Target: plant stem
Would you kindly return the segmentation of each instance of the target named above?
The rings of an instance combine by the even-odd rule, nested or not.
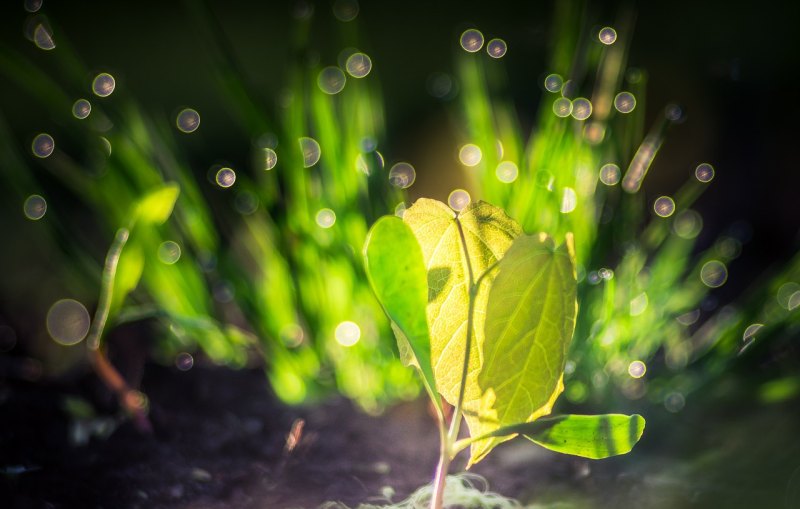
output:
[[[474,306],[477,290],[463,228],[457,216],[455,219],[459,234],[463,252],[468,280],[468,305],[467,326],[464,355],[458,399],[452,416],[449,431],[445,433],[444,426],[440,424],[440,456],[434,481],[434,489],[432,495],[430,509],[442,509],[445,482],[450,463],[454,456],[452,447],[458,436],[462,415],[466,386],[466,379],[468,375],[471,349],[473,322]]]
[[[138,429],[144,432],[152,432],[152,427],[146,415],[143,395],[130,387],[121,375],[108,360],[101,348],[101,339],[108,317],[112,300],[114,282],[119,259],[123,248],[129,237],[129,230],[122,228],[117,231],[114,240],[107,254],[101,280],[101,287],[98,305],[87,340],[88,354],[92,367],[103,382],[116,396],[120,404],[133,419]]]

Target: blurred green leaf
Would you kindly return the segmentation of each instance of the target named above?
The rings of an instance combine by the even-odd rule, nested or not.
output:
[[[428,293],[426,269],[420,247],[411,229],[397,216],[385,216],[378,220],[370,230],[365,244],[364,255],[366,270],[370,283],[385,311],[392,321],[403,363],[416,366],[420,370],[423,380],[435,403],[440,406],[430,358],[431,352],[429,332],[426,311]]]
[[[562,378],[567,353],[573,334],[577,309],[574,252],[571,236],[557,249],[552,238],[544,234],[533,236],[524,235],[517,237],[500,262],[498,271],[490,291],[486,315],[483,354],[484,363],[477,381],[485,395],[480,412],[480,430],[471,429],[473,435],[482,435],[493,428],[506,426],[515,423],[532,421],[551,412],[556,399],[563,390]],[[472,444],[470,464],[478,462],[495,446],[512,437],[495,437]]]
[[[116,275],[114,282],[113,294],[113,298],[111,306],[111,313],[113,314],[120,309],[125,300],[126,296],[137,287],[142,275],[145,263],[145,257],[142,249],[137,243],[130,243],[127,248],[121,255],[118,263]]]
[[[180,192],[180,189],[177,183],[168,183],[163,186],[155,189],[151,191],[143,197],[136,203],[133,221],[138,221],[153,224],[163,224],[170,216]]]

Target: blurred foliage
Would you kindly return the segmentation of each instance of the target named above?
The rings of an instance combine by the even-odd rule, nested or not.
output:
[[[187,137],[202,137],[141,106],[121,82],[107,98],[92,94],[94,74],[69,43],[69,34],[56,32],[43,11],[28,15],[26,33],[47,58],[47,65],[0,44],[0,73],[49,113],[51,124],[41,127],[56,140],[52,155],[40,157],[0,118],[3,232],[13,237],[12,263],[35,262],[56,281],[42,294],[25,281],[30,269],[6,277],[1,287],[9,316],[21,312],[36,324],[17,331],[30,338],[27,355],[64,358],[29,345],[46,336],[45,312],[60,296],[73,296],[91,307],[97,293],[102,256],[116,229],[149,210],[149,194],[168,185],[180,190],[174,213],[164,225],[144,224],[134,229],[121,259],[110,325],[151,318],[161,325],[154,347],[157,358],[171,364],[181,352],[200,350],[212,361],[242,367],[261,354],[271,384],[282,399],[296,404],[338,390],[373,412],[391,400],[416,396],[419,386],[397,357],[388,323],[367,285],[359,257],[369,224],[408,200],[389,182],[385,154],[384,102],[375,72],[359,79],[342,71],[330,75],[309,42],[317,24],[336,23],[339,47],[359,47],[358,19],[345,23],[302,10],[295,12],[292,40],[286,45],[292,70],[280,79],[285,90],[279,98],[266,98],[246,80],[229,41],[203,3],[186,1],[184,7],[205,52],[212,56],[219,95],[251,140],[250,165],[219,173],[231,163],[209,161],[206,169],[190,168],[181,145]],[[580,282],[578,324],[567,373],[567,398],[576,404],[620,394],[631,399],[644,398],[678,411],[687,394],[723,376],[731,365],[776,348],[799,333],[800,257],[772,271],[735,303],[717,307],[714,288],[725,281],[728,263],[738,256],[748,237],[741,231],[726,232],[706,251],[695,245],[703,220],[691,207],[710,183],[693,177],[657,211],[639,187],[671,126],[684,121],[679,107],[669,104],[653,126],[645,125],[647,72],[626,65],[633,16],[625,12],[616,23],[616,41],[606,45],[583,20],[581,2],[558,2],[554,13],[552,59],[542,80],[540,110],[530,134],[521,125],[505,87],[504,59],[458,50],[453,87],[433,92],[447,102],[462,129],[462,142],[481,149],[477,164],[470,160],[473,196],[504,207],[528,232],[547,231],[560,238],[570,231],[575,233]],[[797,396],[798,384],[789,364],[765,381],[759,393],[764,402]],[[33,193],[46,197],[48,209],[40,220],[28,221],[22,213]],[[337,341],[337,329],[357,323],[357,342]],[[84,120],[72,113],[75,99],[90,100],[92,112]],[[625,104],[614,104],[622,90],[635,97],[635,109]],[[75,360],[75,347],[59,347],[65,358]],[[329,93],[340,78],[347,81],[340,93]],[[339,67],[345,69],[350,50],[340,55]],[[582,120],[588,103],[592,115]]]

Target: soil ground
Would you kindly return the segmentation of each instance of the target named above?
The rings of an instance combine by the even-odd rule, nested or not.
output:
[[[85,446],[73,446],[75,421],[62,410],[65,395],[91,395],[93,385],[85,380],[68,386],[0,382],[0,508],[163,508],[210,509],[235,508],[314,508],[328,501],[339,501],[352,507],[364,502],[385,503],[384,494],[398,502],[431,479],[436,460],[438,436],[424,401],[398,404],[378,418],[362,414],[341,398],[310,408],[290,408],[277,402],[269,391],[262,371],[196,367],[187,372],[147,365],[141,387],[149,395],[154,434],[145,437],[124,422],[106,439],[91,438]],[[679,415],[662,428],[650,420],[640,449],[630,456],[594,462],[549,453],[522,439],[502,445],[473,470],[487,479],[491,490],[542,507],[773,507],[800,508],[800,446],[797,439],[781,440],[799,429],[796,408],[781,407],[747,417],[740,415],[736,426],[720,426],[728,417],[716,414],[712,424],[703,409]],[[300,441],[290,454],[285,451],[286,437],[297,418],[305,421]]]

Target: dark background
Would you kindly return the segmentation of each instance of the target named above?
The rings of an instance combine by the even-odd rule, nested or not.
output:
[[[687,121],[671,130],[644,186],[649,198],[674,192],[700,162],[711,162],[716,168],[715,180],[697,206],[706,223],[698,247],[703,249],[736,220],[747,220],[755,234],[739,260],[733,263],[729,288],[741,290],[747,278],[737,278],[737,272],[755,274],[795,253],[798,245],[800,172],[797,167],[798,118],[800,107],[794,75],[800,50],[799,9],[796,3],[757,3],[738,7],[736,2],[684,2],[596,3],[585,8],[585,31],[614,23],[622,9],[632,8],[636,14],[629,64],[648,72],[647,111],[649,125],[670,101],[683,105]],[[433,98],[426,92],[426,78],[435,71],[452,71],[459,32],[474,25],[488,37],[503,37],[510,49],[502,61],[508,76],[509,95],[515,100],[523,125],[530,126],[542,93],[541,83],[551,46],[552,2],[362,1],[356,22],[361,49],[370,55],[385,98],[388,130],[384,150],[400,158],[438,145],[434,138],[446,125],[446,111],[453,106]],[[91,2],[45,1],[42,11],[52,23],[56,45],[68,41],[92,71],[111,71],[119,85],[148,112],[172,118],[182,105],[190,105],[202,113],[202,129],[182,147],[201,176],[210,163],[221,158],[246,166],[252,139],[238,125],[218,90],[206,44],[182,2],[131,1]],[[248,81],[265,105],[273,106],[286,81],[294,19],[292,2],[215,1],[207,2]],[[0,108],[23,146],[48,123],[48,112],[16,85],[0,81]],[[49,56],[25,39],[22,28],[27,15],[20,2],[4,2],[0,10],[0,41],[47,68]],[[334,64],[341,48],[339,32],[343,25],[332,16],[331,2],[313,2],[312,40],[322,64]],[[436,172],[435,168],[418,167],[418,172]]]

